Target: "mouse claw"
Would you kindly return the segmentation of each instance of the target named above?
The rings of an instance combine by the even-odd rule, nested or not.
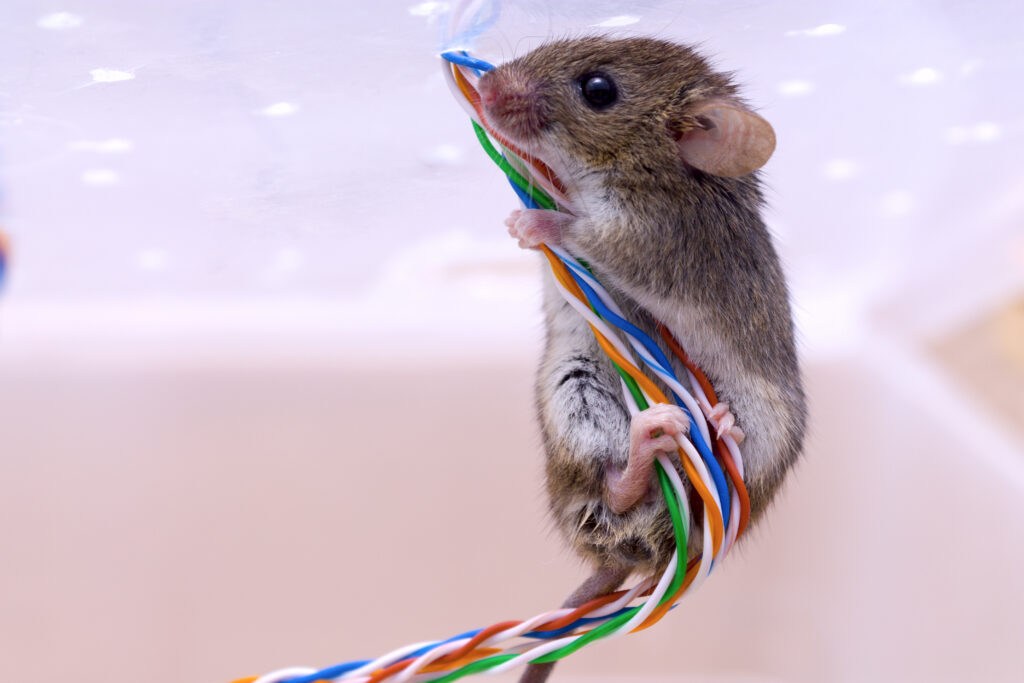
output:
[[[526,249],[537,249],[543,244],[560,244],[563,230],[574,220],[573,216],[553,210],[535,209],[518,209],[511,212],[504,222],[508,229],[509,235],[518,240],[519,247]]]
[[[737,444],[741,443],[745,437],[743,431],[736,424],[735,418],[729,409],[728,403],[720,402],[707,411],[707,416],[716,426],[716,435],[720,440],[724,435],[729,434]]]

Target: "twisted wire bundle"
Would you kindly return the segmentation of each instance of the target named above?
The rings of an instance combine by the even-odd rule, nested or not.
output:
[[[749,518],[749,498],[743,482],[743,463],[740,450],[730,434],[715,438],[708,425],[718,429],[717,421],[707,416],[718,401],[711,385],[664,326],[658,326],[664,344],[686,369],[688,389],[675,374],[668,357],[652,339],[624,318],[622,311],[585,265],[557,246],[542,245],[560,293],[588,322],[598,342],[616,366],[627,406],[633,415],[657,403],[676,403],[690,416],[689,438],[678,437],[678,456],[702,509],[703,542],[701,555],[687,563],[691,503],[677,471],[665,454],[658,455],[656,471],[675,532],[676,552],[661,576],[647,578],[635,586],[595,599],[575,609],[559,608],[525,620],[506,621],[437,641],[412,644],[371,660],[353,661],[325,668],[289,667],[255,678],[240,679],[234,683],[311,683],[330,680],[375,683],[388,679],[394,683],[429,681],[445,683],[476,673],[500,673],[530,662],[554,662],[597,640],[646,629],[661,619],[688,590],[700,584],[743,532]],[[539,160],[530,158],[487,126],[473,80],[493,66],[462,51],[443,52],[445,77],[468,113],[481,146],[505,173],[526,208],[572,210],[559,179]],[[671,400],[640,370],[633,353],[670,389]]]

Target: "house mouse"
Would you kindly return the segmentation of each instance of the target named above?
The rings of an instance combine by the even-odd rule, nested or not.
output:
[[[586,37],[550,42],[481,76],[478,86],[485,122],[507,140],[552,168],[564,186],[571,213],[534,209],[514,211],[505,223],[522,248],[537,249],[542,243],[559,245],[587,263],[636,325],[656,339],[658,321],[665,325],[711,381],[722,403],[714,411],[720,427],[741,438],[752,523],[761,517],[802,448],[806,414],[786,285],[777,255],[760,213],[764,201],[757,170],[770,158],[776,144],[773,129],[740,98],[737,86],[692,48],[656,39]],[[564,604],[573,607],[617,589],[631,573],[663,572],[675,548],[671,519],[657,488],[652,461],[663,451],[678,464],[674,437],[687,434],[689,419],[679,406],[656,405],[631,417],[622,396],[618,376],[582,318],[560,297],[548,272],[544,288],[546,343],[535,386],[537,410],[546,452],[546,481],[553,521],[570,546],[591,564],[594,572]],[[541,683],[553,664],[529,665],[523,681]],[[699,555],[702,542],[698,523],[690,534],[689,557]],[[683,364],[675,364],[677,376],[686,377]]]

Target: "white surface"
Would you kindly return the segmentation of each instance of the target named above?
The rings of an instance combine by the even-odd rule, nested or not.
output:
[[[266,305],[265,330],[278,325],[280,306],[322,310],[326,304],[384,311],[402,304],[408,290],[440,302],[471,288],[465,321],[504,305],[511,290],[530,303],[504,312],[489,327],[496,339],[532,325],[534,266],[504,235],[501,219],[516,204],[502,177],[478,149],[465,118],[444,87],[434,55],[439,18],[447,3],[306,3],[98,2],[63,9],[24,0],[10,0],[0,28],[0,178],[3,192],[0,219],[12,237],[14,254],[0,327],[31,344],[37,336],[16,330],[46,317],[45,326],[64,338],[81,332],[80,318],[61,314],[63,303],[111,322],[89,331],[117,344],[122,328],[159,307],[200,343],[217,340],[217,325],[205,327],[209,301],[256,311]],[[880,307],[895,306],[910,316],[960,296],[965,281],[996,296],[1019,288],[1024,271],[1019,160],[1024,136],[1020,79],[1024,57],[1017,33],[1022,11],[1012,2],[964,6],[921,2],[765,3],[560,3],[505,3],[501,21],[479,41],[482,55],[498,60],[526,50],[542,36],[603,26],[621,35],[645,33],[702,44],[723,68],[736,69],[751,99],[776,126],[779,148],[766,170],[773,226],[791,277],[809,353],[828,349]],[[384,336],[389,329],[384,313],[360,328]],[[414,276],[380,296],[399,270]],[[466,274],[466,261],[485,267]]]

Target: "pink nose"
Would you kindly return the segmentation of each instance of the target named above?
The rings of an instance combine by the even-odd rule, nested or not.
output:
[[[496,127],[499,131],[516,139],[524,140],[535,136],[545,126],[545,100],[535,83],[515,70],[499,69],[483,75],[478,83],[478,90],[486,120]]]

